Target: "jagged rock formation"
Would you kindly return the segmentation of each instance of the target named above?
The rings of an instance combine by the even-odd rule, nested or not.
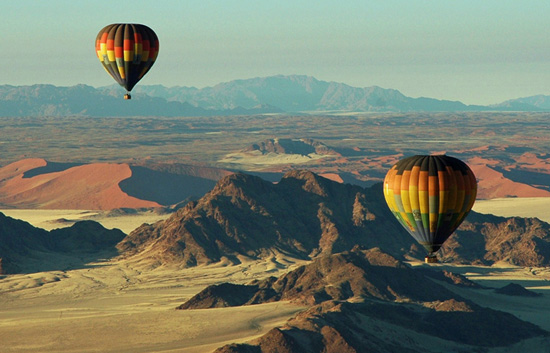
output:
[[[411,268],[377,249],[365,251],[355,250],[351,252],[319,258],[308,265],[275,279],[269,279],[260,283],[243,286],[222,285],[210,287],[182,305],[179,309],[193,309],[231,304],[241,305],[245,298],[250,298],[247,304],[256,304],[277,300],[297,300],[302,303],[309,302],[312,306],[289,321],[282,327],[273,329],[261,337],[246,344],[232,344],[218,349],[215,353],[270,352],[339,352],[419,352],[468,351],[491,347],[507,346],[528,338],[548,336],[547,332],[510,314],[481,307],[456,295],[450,290],[432,281],[421,272]]]
[[[310,139],[302,138],[304,139],[292,139],[277,138],[273,139],[269,139],[252,145],[244,149],[242,152],[249,152],[258,151],[264,154],[268,153],[285,154],[291,154],[308,155],[314,153],[320,155],[340,155],[337,152],[328,146],[321,142]]]
[[[400,352],[414,353],[437,352],[457,352],[486,351],[491,347],[505,347],[533,337],[546,337],[548,333],[534,325],[520,320],[510,314],[480,307],[474,304],[459,302],[452,300],[441,302],[433,307],[427,307],[415,304],[394,304],[368,300],[361,303],[327,301],[312,307],[290,320],[281,328],[274,328],[259,338],[245,344],[231,344],[217,349],[214,353],[316,353],[320,352],[333,353],[350,353],[373,352],[389,353]]]
[[[444,261],[463,263],[485,264],[489,265],[499,261],[503,261],[520,266],[547,266],[550,262],[550,225],[535,218],[524,218],[516,217],[508,218],[471,213],[456,233],[444,244],[442,252]]]
[[[308,259],[349,250],[358,245],[367,248],[377,247],[399,259],[410,257],[422,258],[424,253],[394,219],[384,202],[380,183],[367,189],[347,184],[340,184],[306,171],[293,171],[288,173],[276,184],[246,174],[234,174],[222,178],[211,191],[197,201],[190,202],[165,221],[139,227],[117,245],[118,250],[127,259],[143,262],[147,266],[169,265],[182,266],[193,266],[221,261],[239,263],[241,257],[256,258],[270,258],[278,254],[289,257]],[[537,219],[507,218],[479,214],[472,212],[463,224],[445,244],[440,255],[443,261],[489,265],[502,260],[521,266],[550,266],[550,225]],[[13,227],[20,230],[6,230],[1,233],[0,255],[2,270],[6,272],[19,271],[16,263],[24,263],[29,254],[26,249],[30,246],[34,250],[63,252],[61,247],[54,248],[49,242],[50,233],[29,226],[17,225],[4,217],[0,222],[0,227]],[[36,263],[29,268],[41,267]],[[33,240],[25,240],[30,236]]]
[[[396,256],[411,251],[412,240],[393,219],[387,207],[381,204],[377,189],[365,189],[347,184],[336,183],[307,171],[294,171],[287,173],[277,185],[246,174],[236,174],[221,179],[213,190],[197,201],[190,203],[163,222],[152,225],[144,225],[131,233],[118,247],[126,256],[137,255],[141,258],[147,257],[155,262],[168,262],[192,266],[220,261],[224,257],[236,263],[240,256],[256,258],[272,256],[277,253],[302,259],[349,250],[355,246],[378,247]]]
[[[190,266],[215,262],[226,259],[238,264],[240,256],[255,258],[269,257],[278,254],[304,259],[349,250],[358,245],[368,248],[377,247],[400,259],[409,256],[421,258],[425,255],[389,212],[382,195],[381,184],[365,189],[357,186],[336,183],[307,171],[288,172],[277,185],[246,174],[237,174],[225,177],[208,193],[198,201],[190,203],[165,221],[152,225],[143,225],[132,233],[117,246],[126,257],[133,257],[159,264],[168,263]],[[545,266],[550,264],[550,225],[537,219],[505,218],[471,212],[464,223],[445,244],[439,256],[444,261],[490,265],[500,260],[523,266]]]
[[[414,270],[376,248],[364,251],[358,250],[319,257],[309,264],[292,271],[277,279],[273,277],[247,285],[222,284],[208,287],[177,308],[182,309],[199,309],[223,306],[247,305],[282,300],[288,300],[305,304],[316,304],[329,300],[348,300],[354,298],[370,298],[391,301],[426,301],[447,300],[453,298],[453,293],[434,283],[422,272]]]

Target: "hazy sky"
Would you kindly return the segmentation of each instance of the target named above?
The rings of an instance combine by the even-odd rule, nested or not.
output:
[[[404,0],[272,0],[153,0],[144,1],[62,0],[0,0],[2,39],[0,84],[25,85],[48,83],[60,86],[69,86],[81,83],[97,87],[112,84],[112,80],[102,68],[95,54],[95,38],[99,30],[107,24],[119,22],[143,23],[153,28],[159,37],[160,49],[158,60],[140,84],[154,84],[205,87],[232,80],[283,74],[300,74],[313,76],[320,80],[341,82],[357,87],[377,86],[396,89],[411,97],[428,97],[461,101],[467,104],[486,104],[499,103],[507,99],[550,93],[550,0],[432,0],[428,1]]]

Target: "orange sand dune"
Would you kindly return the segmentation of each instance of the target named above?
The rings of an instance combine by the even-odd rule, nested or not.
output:
[[[160,207],[158,203],[139,199],[130,196],[122,191],[118,184],[132,175],[129,165],[123,164],[97,163],[73,167],[62,171],[42,174],[27,178],[22,178],[25,172],[47,164],[46,160],[34,159],[28,159],[13,163],[0,169],[0,204],[10,207],[23,208],[52,209],[74,209],[105,210],[125,207],[130,208],[153,207]]]
[[[548,163],[546,159],[542,159],[532,153],[525,153],[515,160],[520,164],[523,169],[542,170],[550,172],[550,163]]]
[[[517,197],[550,197],[550,192],[533,187],[529,185],[516,182],[509,179],[505,178],[503,174],[489,167],[496,164],[498,162],[477,157],[469,160],[469,165],[475,174],[478,181],[478,193],[477,197],[481,199],[488,199],[508,197],[512,196]]]
[[[41,167],[46,166],[47,164],[46,160],[37,158],[31,159],[24,159],[10,164],[4,167],[0,168],[0,183],[2,183],[9,179],[13,178],[30,170]]]

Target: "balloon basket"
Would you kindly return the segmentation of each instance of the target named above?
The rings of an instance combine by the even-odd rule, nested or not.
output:
[[[429,255],[425,257],[425,263],[438,263],[438,260],[436,256],[434,255]]]
[[[124,97],[125,100],[130,100],[131,99],[131,95],[129,94],[125,94]]]

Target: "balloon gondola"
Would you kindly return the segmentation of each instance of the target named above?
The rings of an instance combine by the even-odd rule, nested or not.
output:
[[[159,43],[158,38],[154,31],[145,25],[139,24],[130,24],[118,23],[106,26],[97,34],[95,46],[97,55],[107,73],[113,77],[116,82],[126,89],[127,92],[123,99],[131,99],[130,92],[133,88],[143,77],[150,69],[155,62],[159,51]]]
[[[475,201],[477,190],[477,184],[475,176],[470,168],[463,162],[456,158],[445,155],[416,155],[398,161],[388,172],[384,180],[384,196],[389,208],[400,223],[412,236],[415,240],[427,250],[428,254],[424,260],[429,263],[437,262],[436,253],[463,221],[471,209]]]

